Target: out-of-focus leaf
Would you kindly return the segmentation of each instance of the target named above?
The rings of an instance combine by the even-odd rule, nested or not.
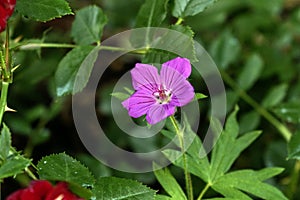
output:
[[[75,184],[82,187],[88,187],[93,186],[95,180],[94,178],[88,169],[78,161],[64,153],[59,153],[61,154],[54,154],[43,158],[39,161],[37,166],[40,179],[50,180],[55,181],[63,181]]]
[[[278,116],[278,117],[287,122],[292,123],[296,123],[294,124],[300,123],[300,102],[298,101],[299,102],[295,101],[297,102],[292,102],[284,103],[280,104],[271,110]]]
[[[156,192],[153,190],[147,187],[136,181],[131,180],[127,179],[112,177],[104,177],[98,179],[92,191],[94,195],[95,196],[91,198],[93,198],[101,200],[135,200],[139,199],[148,200],[153,200]]]
[[[260,122],[261,117],[260,116],[256,111],[251,111],[247,113],[246,113],[241,117],[240,122],[240,132],[243,133],[256,129]]]
[[[86,46],[77,47],[70,51],[61,61],[55,74],[55,79],[57,96],[62,96],[62,95],[74,93],[80,91],[80,89],[84,88],[87,82],[95,61],[98,55],[98,47]],[[81,78],[77,86],[81,87],[74,90],[74,84],[76,78]],[[82,65],[82,73],[78,73]],[[80,81],[83,84],[79,85]]]
[[[29,0],[31,1],[25,0],[18,0],[16,4],[16,10],[23,15],[32,19],[39,21],[43,21],[43,22],[51,20],[55,18],[59,18],[65,15],[73,14],[71,9],[69,6],[68,2],[64,0]]]
[[[247,90],[251,88],[259,77],[263,67],[263,61],[261,57],[257,54],[254,53],[248,58],[246,64],[241,73],[238,77],[238,79],[237,81],[241,89]]]
[[[207,96],[201,93],[196,93],[195,96],[197,100],[203,99],[208,97]]]
[[[179,184],[178,184],[176,180],[167,168],[163,169],[155,170],[159,167],[155,164],[154,163],[153,167],[155,175],[157,179],[166,192],[175,200],[187,200],[187,198]]]
[[[126,93],[118,92],[114,92],[116,93],[112,93],[111,96],[112,96],[122,101],[123,101],[130,97],[130,94]]]
[[[292,137],[288,144],[288,158],[291,159],[296,159],[300,160],[300,131],[297,131]]]
[[[218,0],[175,0],[174,5],[172,12],[173,16],[178,18],[182,18],[182,19],[188,16],[193,16],[201,12],[211,5],[217,1]]]
[[[106,16],[100,8],[96,6],[88,6],[76,12],[75,20],[72,25],[71,35],[76,43],[82,45],[88,45],[93,43],[100,42],[103,30],[103,28],[106,24],[107,22],[107,18]]]
[[[288,87],[288,85],[286,84],[281,84],[272,88],[264,98],[262,102],[262,106],[267,108],[275,106],[283,100],[286,95]]]
[[[210,47],[210,53],[216,63],[218,67],[224,69],[228,67],[228,65],[237,60],[238,57],[240,53],[241,47],[240,43],[237,38],[233,36],[231,32],[227,31],[225,31],[215,40],[213,41],[211,46]]]

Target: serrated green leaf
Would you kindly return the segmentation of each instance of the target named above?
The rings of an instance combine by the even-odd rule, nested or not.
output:
[[[92,186],[95,182],[95,180],[90,171],[83,165],[80,162],[69,156],[64,153],[59,153],[61,154],[54,154],[43,158],[39,161],[37,166],[38,170],[39,178],[42,179],[54,181],[64,181],[81,186],[82,187],[87,187]]]
[[[155,195],[155,191],[147,187],[136,181],[131,180],[127,179],[112,177],[105,177],[98,179],[92,191],[94,195],[94,198],[98,200],[117,200],[115,199],[122,200],[137,200],[141,199],[146,200],[153,200]]]
[[[10,131],[6,125],[4,124],[3,123],[3,127],[1,131],[0,142],[0,164],[1,162],[1,161],[5,161],[9,154],[9,153],[11,146],[11,135]]]
[[[263,107],[268,108],[278,105],[284,98],[286,95],[288,89],[288,85],[284,83],[276,86],[272,88],[264,98],[261,104],[262,104]]]
[[[264,169],[264,171],[242,170],[237,171],[226,174],[217,179],[218,180],[214,183],[213,187],[216,191],[228,188],[233,188],[244,191],[251,194],[261,198],[269,200],[269,199],[280,200],[287,200],[287,199],[280,190],[268,184],[261,182],[261,179],[263,179],[271,177],[281,172],[283,170],[278,168],[274,169],[270,168],[272,169]]]
[[[93,43],[100,42],[104,26],[106,25],[107,21],[108,21],[106,16],[103,12],[102,9],[96,6],[88,6],[76,12],[75,19],[72,25],[71,34],[71,35],[74,39],[75,42],[80,45],[89,45]]]
[[[153,165],[154,173],[156,177],[156,178],[167,193],[175,200],[187,200],[187,198],[185,194],[180,186],[177,182],[176,180],[167,168],[163,169],[155,170],[159,167],[154,163]]]
[[[272,110],[278,117],[285,121],[290,123],[294,123],[296,124],[300,123],[300,102],[294,101],[296,102],[293,102],[283,103],[277,106],[273,109]]]
[[[75,79],[79,76],[83,77],[81,79],[84,83],[90,74],[92,68],[94,63],[90,61],[96,60],[95,59],[95,51],[97,51],[98,47],[87,46],[77,47],[71,50],[60,62],[56,71],[55,76],[56,90],[57,96],[60,96],[73,93]],[[85,66],[85,70],[81,69],[83,70],[83,74],[78,73],[81,66]],[[82,89],[85,85],[82,85],[81,88]],[[80,88],[76,89],[79,90]]]
[[[163,21],[166,17],[167,13],[167,5],[169,0],[146,0],[144,4],[141,7],[139,11],[137,16],[136,21],[135,27],[139,28],[140,27],[158,27]]]
[[[247,90],[251,88],[259,77],[263,68],[263,61],[261,57],[258,54],[254,53],[247,59],[246,64],[243,69],[241,73],[238,77],[237,83],[238,82],[240,88],[244,90]]]
[[[300,160],[300,131],[298,131],[294,134],[293,134],[291,139],[288,144],[288,158],[291,159],[296,159]]]
[[[49,21],[55,18],[59,18],[65,15],[73,14],[71,9],[69,6],[68,2],[64,0],[29,0],[31,1],[25,0],[18,0],[16,4],[16,10],[24,16],[39,21],[46,22],[44,21]]]
[[[251,144],[261,133],[260,131],[255,131],[248,133],[242,135],[241,137],[237,138],[239,130],[238,124],[236,118],[236,116],[238,109],[235,110],[228,118],[225,126],[225,130],[221,134],[216,144],[213,149],[212,153],[211,162],[211,169],[210,176],[213,181],[227,172],[243,150]]]
[[[29,166],[31,162],[31,160],[24,157],[20,155],[11,155],[10,158],[6,159],[5,162],[3,162],[0,168],[0,180],[4,179],[2,178],[12,177],[18,174],[23,172],[23,170]]]
[[[211,5],[217,1],[218,0],[175,0],[174,5],[172,12],[172,14],[173,16],[178,18],[182,18],[182,19],[188,16],[193,16],[201,12]]]
[[[228,31],[224,31],[218,38],[214,40],[214,41],[210,47],[210,54],[214,59],[214,60],[219,68],[226,69],[232,62],[236,61],[240,53],[241,47],[240,43],[237,38],[233,36],[231,32]]]

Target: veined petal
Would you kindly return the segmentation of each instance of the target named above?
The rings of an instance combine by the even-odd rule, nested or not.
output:
[[[147,90],[138,90],[130,97],[126,100],[122,102],[122,105],[127,109],[130,116],[136,118],[141,117],[139,116],[145,115],[156,102],[156,101],[151,94],[149,94]]]
[[[191,66],[190,61],[186,58],[177,57],[177,58],[171,60],[167,62],[162,64],[162,70],[167,67],[173,68],[174,69],[178,71],[183,77],[188,78],[190,76],[191,72]]]
[[[177,106],[183,106],[190,102],[193,99],[194,95],[194,89],[191,84],[187,81],[185,77],[176,70],[173,68],[168,67],[164,67],[161,71],[161,78],[163,83],[168,90],[171,90],[172,94],[172,98],[170,104]]]
[[[154,91],[158,86],[161,83],[157,68],[151,65],[145,64],[137,63],[133,69],[131,70],[132,82],[133,86],[135,90],[138,90],[142,88],[146,88],[151,91]]]
[[[163,120],[169,116],[173,115],[175,112],[175,106],[168,104],[160,105],[162,104],[156,104],[152,106],[147,114],[146,119],[147,120],[149,124],[155,124]]]

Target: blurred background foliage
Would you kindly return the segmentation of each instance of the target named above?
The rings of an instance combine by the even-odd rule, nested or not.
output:
[[[287,126],[294,132],[300,128],[300,9],[300,0],[220,0],[202,13],[186,19],[183,24],[191,27],[195,34],[195,40],[201,43],[210,54],[222,73],[226,85],[228,113],[236,103],[240,106],[239,118],[241,133],[256,129],[264,130],[262,136],[248,149],[243,153],[234,165],[235,169],[251,168],[258,169],[268,166],[284,167],[286,171],[271,182],[283,190],[287,195],[295,193],[294,197],[300,196],[300,189],[289,186],[293,181],[297,181],[299,170],[294,160],[287,160],[287,143],[280,133],[248,102],[247,97],[256,102],[259,107],[266,110]],[[90,156],[80,141],[73,123],[70,96],[56,97],[54,81],[54,75],[59,62],[70,49],[54,48],[46,48],[36,51],[18,51],[14,56],[16,64],[22,64],[15,74],[14,81],[9,91],[8,106],[20,112],[6,114],[4,119],[14,134],[13,145],[20,149],[24,149],[25,154],[39,160],[42,156],[53,153],[64,152],[77,158],[87,165],[98,176],[112,175],[137,179],[158,189],[153,173],[141,174],[130,174],[116,171],[106,167]],[[105,73],[101,81],[97,97],[97,109],[100,123],[104,126],[106,131],[113,142],[122,148],[142,152],[155,148],[163,142],[161,137],[141,143],[124,137],[113,121],[110,104],[112,90],[118,78],[131,68],[142,58],[136,56],[128,55],[116,60]],[[95,4],[102,8],[109,20],[104,30],[103,39],[107,38],[119,32],[133,28],[135,24],[135,19],[143,0],[69,0],[70,5],[74,11],[91,4]],[[74,16],[68,16],[45,23],[38,23],[19,16],[13,21],[14,25],[13,37],[17,40],[24,39],[48,42],[72,43],[70,31]],[[26,185],[29,180],[21,175],[15,179],[6,179],[1,189],[4,196],[14,190],[20,185]],[[198,134],[202,137],[201,132],[205,132],[208,123],[209,99],[204,99],[199,102],[202,120]],[[209,95],[204,84],[199,82],[200,76],[193,73],[192,82],[198,91]],[[184,181],[177,167],[171,167],[172,172],[177,179]],[[164,27],[175,23],[176,19],[168,15]],[[242,88],[243,94],[234,87]],[[170,1],[168,10],[172,8],[172,1]]]

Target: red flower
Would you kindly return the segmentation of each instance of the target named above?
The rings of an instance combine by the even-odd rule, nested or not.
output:
[[[1,32],[5,29],[8,18],[12,15],[16,2],[16,0],[0,0],[0,32]]]
[[[29,187],[24,189],[19,190],[13,193],[9,196],[8,196],[6,200],[83,200],[75,195],[69,191],[67,183],[63,182],[59,182],[56,186],[52,186],[48,181],[43,180],[39,180],[37,181],[32,181]]]

